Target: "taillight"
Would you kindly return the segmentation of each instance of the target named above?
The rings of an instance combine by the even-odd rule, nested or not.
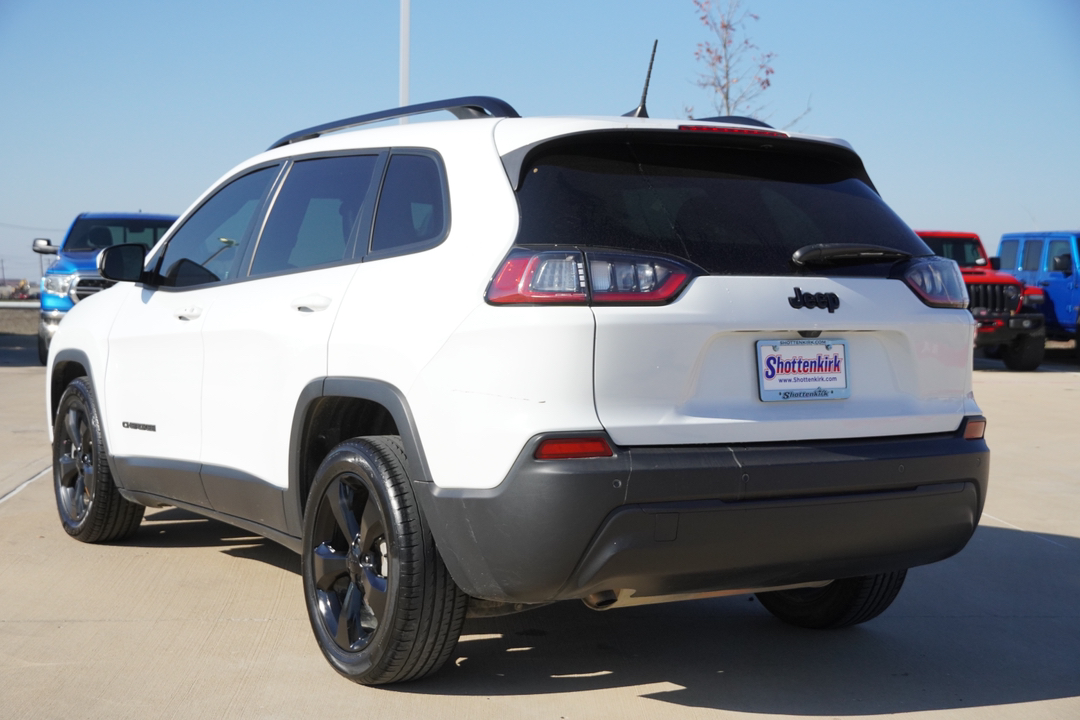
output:
[[[933,307],[948,308],[967,308],[969,300],[961,271],[955,261],[936,256],[915,258],[905,265],[903,270],[902,279],[926,305]]]
[[[642,254],[605,251],[558,251],[515,248],[496,273],[487,293],[487,300],[494,304],[531,304],[535,303],[582,304],[664,304],[674,299],[694,275],[692,269],[672,259]]]
[[[585,304],[587,300],[583,254],[575,251],[565,252],[548,251],[536,252],[524,249],[517,249],[510,254],[496,274],[487,293],[488,302],[497,304],[536,303]]]
[[[542,441],[533,454],[535,458],[541,460],[564,459],[577,459],[613,456],[613,451],[604,437],[577,437],[575,438],[552,438]]]

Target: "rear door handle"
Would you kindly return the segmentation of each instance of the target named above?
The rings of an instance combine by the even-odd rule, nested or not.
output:
[[[318,294],[310,295],[295,299],[291,303],[291,307],[300,312],[319,312],[328,308],[332,302],[331,298]]]
[[[190,306],[188,307],[182,308],[175,311],[175,315],[179,320],[188,321],[199,318],[203,311],[201,307],[195,306]]]

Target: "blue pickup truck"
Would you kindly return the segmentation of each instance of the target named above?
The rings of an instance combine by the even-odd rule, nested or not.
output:
[[[33,240],[33,249],[36,253],[57,255],[57,260],[43,273],[41,289],[41,312],[38,334],[38,349],[39,359],[43,365],[47,363],[49,343],[60,321],[73,304],[113,284],[100,277],[96,265],[97,256],[103,248],[126,243],[139,243],[151,248],[176,220],[176,216],[138,213],[81,213],[73,222],[61,244],[55,247],[48,239],[40,238]]]
[[[1078,247],[1079,231],[1012,233],[1003,235],[998,250],[1001,270],[1008,272],[1026,284],[1043,290],[1045,298],[1042,308],[1045,319],[1047,339],[1056,340],[1074,340],[1078,338],[1078,315],[1080,311],[1080,271]],[[1076,355],[1080,358],[1080,342],[1078,342]]]

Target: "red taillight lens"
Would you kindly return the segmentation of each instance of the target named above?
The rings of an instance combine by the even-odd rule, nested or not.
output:
[[[905,282],[925,304],[932,307],[949,308],[968,308],[969,300],[965,284],[959,267],[955,261],[936,256],[916,258],[909,262],[904,269],[902,277]]]
[[[489,288],[487,295],[488,301],[495,304],[538,303],[583,304],[587,301],[583,256],[580,252],[535,252],[528,250],[514,250],[497,273]]]
[[[613,456],[613,451],[604,437],[580,437],[578,438],[553,438],[542,441],[534,453],[535,458],[541,460],[564,459],[576,459]]]
[[[984,418],[969,418],[964,429],[964,438],[969,440],[974,439],[982,439],[984,436],[987,422]]]
[[[742,127],[731,127],[707,125],[680,125],[678,129],[682,131],[733,134],[737,135],[787,138],[791,136],[786,133],[773,130],[748,128]]]
[[[487,300],[494,304],[625,304],[642,305],[667,303],[676,297],[694,275],[693,270],[669,258],[638,254],[613,252],[535,250],[522,247],[513,250],[496,273],[487,292]]]
[[[657,304],[667,302],[679,293],[690,277],[689,270],[669,260],[658,258],[595,254],[588,253],[592,301],[597,304]]]

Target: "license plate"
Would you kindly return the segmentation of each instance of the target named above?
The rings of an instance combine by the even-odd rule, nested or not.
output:
[[[758,367],[760,399],[764,402],[843,399],[850,396],[847,367],[847,343],[843,340],[813,338],[792,340],[762,340],[757,342],[757,363]]]

